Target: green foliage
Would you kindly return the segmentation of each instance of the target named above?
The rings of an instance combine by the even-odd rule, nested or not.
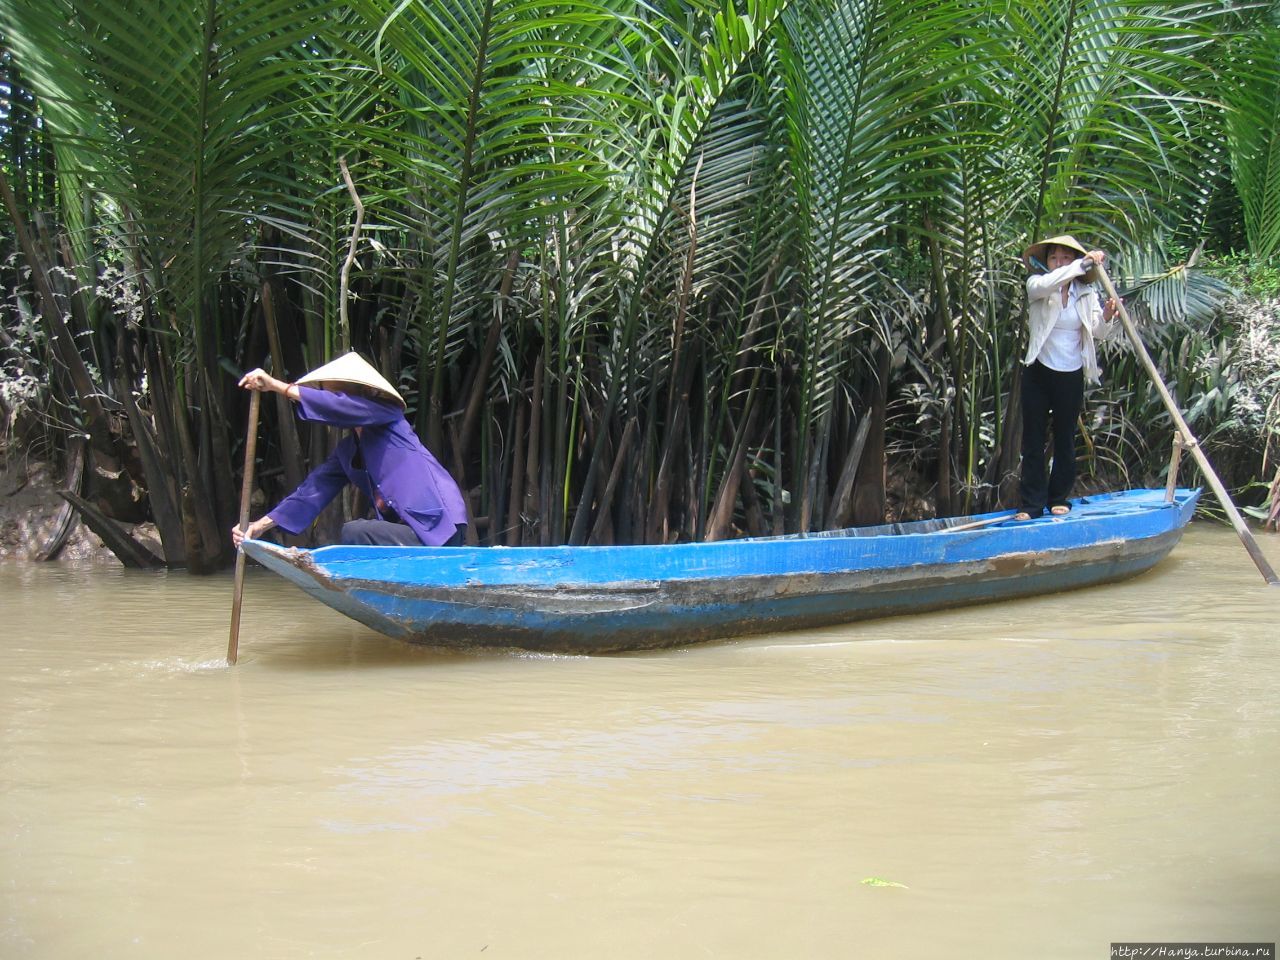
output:
[[[271,210],[280,199],[282,160],[307,141],[305,126],[299,123],[298,99],[312,76],[323,67],[306,43],[321,26],[325,5],[316,0],[168,5],[160,17],[153,5],[104,0],[12,0],[5,4],[3,26],[31,77],[60,153],[60,171],[79,187],[109,197],[120,220],[114,227],[135,239],[162,317],[172,318],[173,329],[198,355],[214,343],[205,304],[211,287],[246,240],[246,218]],[[81,193],[66,191],[62,198],[65,211],[81,206]]]
[[[1262,20],[1253,24],[1230,45],[1222,89],[1226,118],[1227,143],[1234,182],[1243,205],[1245,228],[1251,255],[1262,263],[1280,255],[1280,23]]]
[[[1218,258],[1256,294],[1274,290],[1274,33],[1252,9],[1208,1],[1066,0],[986,6],[931,0],[690,0],[652,4],[626,0],[352,0],[211,0],[203,5],[85,0],[0,0],[0,35],[37,123],[5,129],[7,172],[25,175],[48,148],[65,247],[49,241],[45,259],[93,282],[58,293],[107,396],[126,386],[144,401],[129,433],[142,446],[154,430],[175,500],[190,482],[232,488],[227,447],[237,399],[217,365],[256,366],[268,352],[293,376],[348,346],[366,351],[400,385],[423,434],[465,484],[490,542],[693,537],[834,523],[850,454],[866,441],[872,478],[883,449],[937,483],[937,502],[959,511],[992,500],[1017,463],[1011,392],[1023,336],[1023,245],[1040,234],[1069,231],[1108,249],[1119,282],[1199,426],[1238,439],[1270,422],[1243,413],[1267,388],[1242,385],[1222,274],[1188,262],[1231,176],[1252,248],[1248,259]],[[1169,443],[1153,393],[1120,351],[1095,402],[1092,466],[1109,479],[1156,473]],[[345,157],[365,210],[344,326],[336,287],[353,227],[352,200],[338,175]],[[324,455],[319,436],[266,448],[293,470]],[[5,286],[24,293],[29,281],[11,271]],[[44,209],[28,189],[26,217]]]
[[[1273,299],[1280,296],[1280,261],[1262,262],[1249,254],[1235,253],[1206,258],[1204,269],[1220,276],[1226,284],[1240,293],[1243,297],[1260,300]]]

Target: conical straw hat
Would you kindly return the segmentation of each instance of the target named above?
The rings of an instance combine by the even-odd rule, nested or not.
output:
[[[407,406],[400,394],[376,369],[355,352],[349,352],[310,372],[296,381],[299,385],[328,382],[340,382],[360,385],[372,388],[392,399],[403,409]]]
[[[1073,237],[1069,235],[1059,235],[1030,245],[1023,251],[1022,258],[1028,268],[1034,270],[1045,269],[1047,248],[1054,245],[1062,246],[1077,251],[1082,257],[1087,253],[1086,249]]]

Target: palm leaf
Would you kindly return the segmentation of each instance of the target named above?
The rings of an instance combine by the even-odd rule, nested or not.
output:
[[[153,287],[161,296],[184,342],[202,356],[213,341],[203,303],[209,286],[247,237],[246,216],[264,209],[280,190],[277,162],[297,142],[295,95],[313,66],[306,41],[322,28],[326,5],[316,0],[302,2],[223,0],[199,6],[168,1],[159,12],[153,4],[99,0],[15,0],[14,9],[30,28],[34,46],[62,51],[55,68],[44,72],[42,98],[60,105],[59,134],[81,163],[76,169],[127,210],[138,223]],[[88,111],[98,119],[93,125],[79,121]],[[60,47],[50,42],[54,33],[62,36]]]
[[[1258,23],[1233,46],[1226,65],[1223,93],[1227,122],[1227,142],[1234,181],[1244,209],[1245,227],[1251,254],[1263,263],[1280,252],[1280,24]]]

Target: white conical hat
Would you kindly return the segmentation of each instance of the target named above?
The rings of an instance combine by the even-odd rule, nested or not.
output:
[[[1045,263],[1047,248],[1051,246],[1062,246],[1077,252],[1082,256],[1087,252],[1082,244],[1071,235],[1059,235],[1032,244],[1023,251],[1022,258],[1028,267],[1034,269],[1036,265],[1031,260],[1039,261],[1041,267]]]
[[[366,386],[374,389],[391,398],[403,408],[407,406],[400,394],[375,368],[355,352],[349,352],[310,372],[296,381],[299,384],[305,384],[327,382],[342,382]]]

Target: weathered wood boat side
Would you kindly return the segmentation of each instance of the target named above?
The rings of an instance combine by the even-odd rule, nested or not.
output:
[[[331,546],[309,551],[246,540],[246,553],[328,605],[384,634],[409,640],[458,647],[515,647],[545,651],[600,652],[673,646],[711,639],[832,624],[860,619],[1053,592],[1119,580],[1149,570],[1174,548],[1194,510],[1199,491],[1181,490],[1167,503],[1162,490],[1137,490],[1075,500],[1070,515],[956,530],[952,527],[1000,515],[902,524],[794,536],[655,546],[464,548]]]

